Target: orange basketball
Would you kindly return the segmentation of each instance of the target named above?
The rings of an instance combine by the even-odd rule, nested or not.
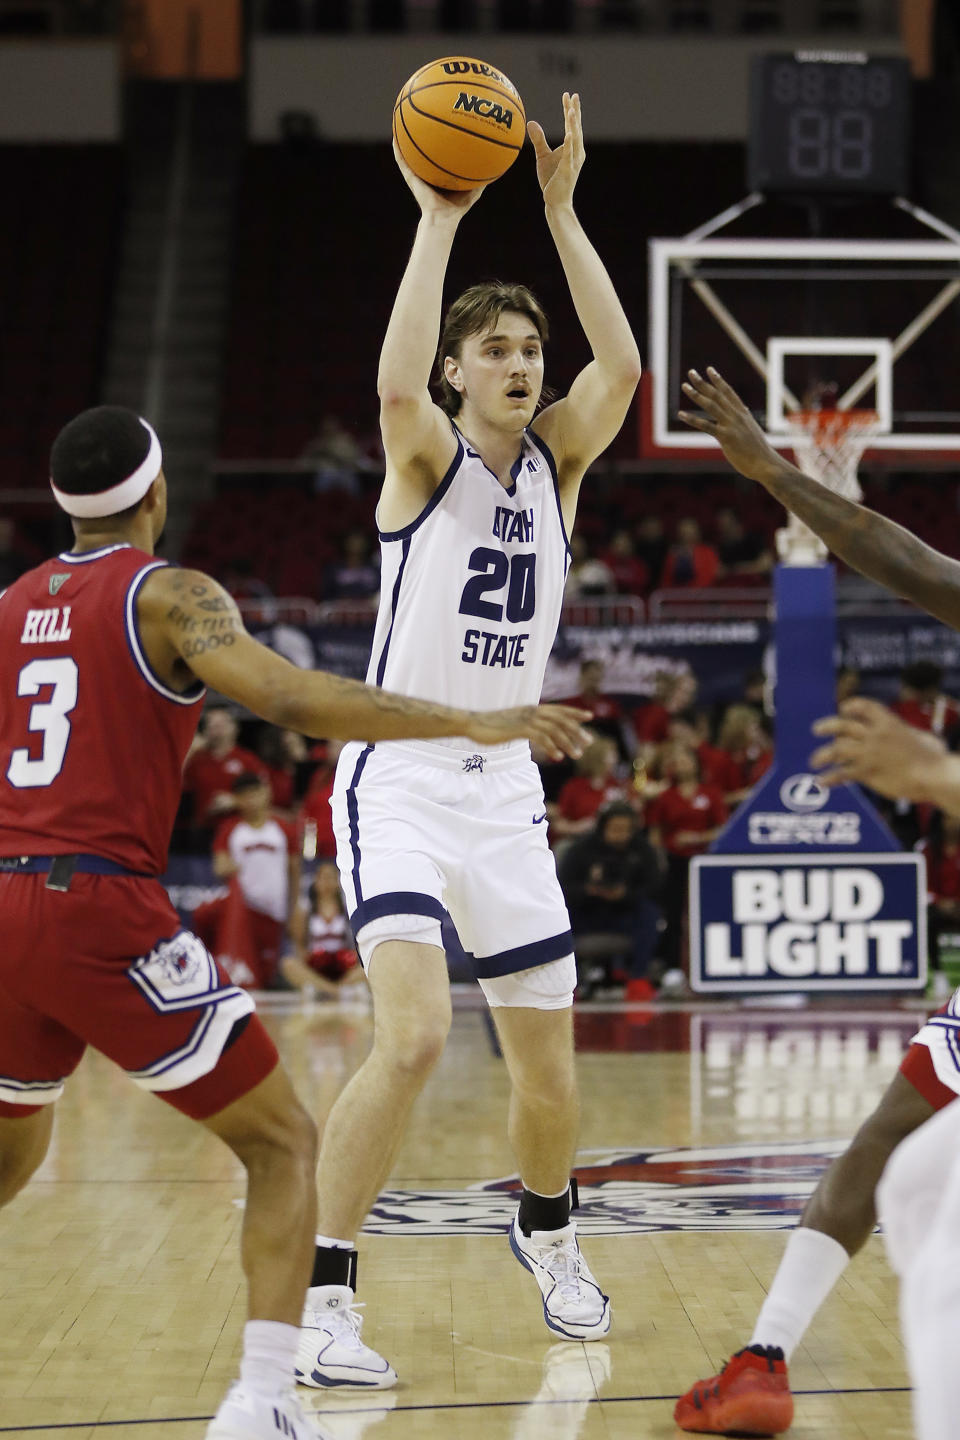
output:
[[[499,178],[515,160],[526,135],[525,111],[518,92],[509,79],[490,64],[466,57],[447,57],[422,66],[402,87],[393,112],[393,133],[404,160],[419,178],[441,189],[469,190]]]

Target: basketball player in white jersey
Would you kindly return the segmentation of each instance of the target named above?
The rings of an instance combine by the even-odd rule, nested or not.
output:
[[[341,1094],[326,1123],[319,1165],[318,1245],[297,1367],[304,1384],[389,1386],[397,1380],[393,1368],[360,1341],[358,1317],[351,1311],[354,1238],[387,1176],[413,1104],[444,1048],[452,1014],[440,918],[449,909],[493,1014],[512,1085],[508,1129],[524,1188],[509,1243],[540,1284],[545,1323],[556,1336],[595,1340],[609,1331],[611,1306],[580,1255],[571,1210],[570,1172],[579,1128],[571,1010],[576,977],[569,920],[547,841],[542,787],[526,743],[488,747],[454,740],[447,744],[349,744],[341,755],[332,799],[342,885],[374,1000],[375,1038],[370,1056]],[[565,94],[563,145],[551,150],[539,125],[528,126],[550,229],[593,357],[565,397],[538,413],[547,323],[538,303],[522,285],[476,285],[452,304],[443,323],[439,355],[444,408],[433,403],[428,389],[440,327],[444,276],[458,223],[482,192],[436,192],[397,161],[422,213],[384,341],[378,377],[386,475],[377,515],[383,558],[381,601],[369,675],[405,693],[485,707],[537,700],[557,627],[581,478],[620,430],[640,377],[639,351],[612,283],[573,210],[573,192],[584,158],[579,97]]]

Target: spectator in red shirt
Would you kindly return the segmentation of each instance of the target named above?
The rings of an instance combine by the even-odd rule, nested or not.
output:
[[[619,529],[611,537],[608,550],[600,557],[613,575],[618,593],[642,597],[651,587],[651,576],[646,564],[637,554],[633,535],[626,529]]]
[[[576,696],[563,702],[591,711],[590,729],[615,741],[620,759],[629,760],[633,751],[632,736],[628,735],[623,707],[615,697],[604,692],[605,665],[603,660],[593,658],[581,660],[579,675],[579,691]]]
[[[702,779],[722,790],[727,807],[732,809],[748,795],[756,782],[768,769],[772,759],[771,739],[763,727],[759,713],[751,706],[737,703],[729,706],[724,714],[716,746],[701,746],[700,757]]]
[[[297,805],[307,789],[313,769],[306,739],[295,731],[268,725],[260,738],[258,749],[267,771],[271,790],[273,808],[289,818],[294,818]]]
[[[598,736],[578,759],[574,776],[563,785],[555,805],[549,808],[550,842],[555,845],[561,841],[590,832],[593,828],[595,818],[601,807],[613,800],[627,798],[627,788],[616,774],[618,756],[616,744],[606,736]]]
[[[662,905],[667,923],[662,938],[664,956],[671,970],[680,969],[685,950],[684,941],[689,862],[693,855],[704,852],[726,822],[728,813],[723,796],[717,788],[701,780],[697,755],[687,747],[676,746],[664,758],[664,772],[671,784],[650,805],[647,815],[651,843],[667,852],[667,872]]]
[[[677,521],[674,542],[669,549],[664,563],[661,581],[661,588],[703,588],[711,586],[717,578],[719,567],[719,557],[715,548],[703,541],[699,523],[694,517],[684,517]]]
[[[307,857],[328,860],[336,857],[336,841],[334,833],[330,799],[332,794],[337,760],[345,742],[332,740],[327,742],[325,760],[313,775],[299,814],[299,820],[304,836],[304,852]]]
[[[205,710],[198,738],[188,756],[184,770],[184,789],[193,796],[193,822],[196,827],[209,829],[216,821],[237,808],[232,789],[233,783],[242,773],[253,773],[268,781],[268,769],[254,753],[237,745],[239,729],[235,716],[226,705],[214,704]]]
[[[900,697],[891,707],[905,722],[917,728],[941,735],[945,734],[955,727],[960,719],[960,710],[956,701],[942,693],[943,672],[940,666],[933,662],[924,660],[908,665],[901,673]]]
[[[268,987],[276,976],[283,939],[299,896],[300,848],[296,825],[272,814],[270,783],[260,775],[248,772],[239,776],[231,789],[237,813],[222,822],[214,838],[213,865],[216,876],[231,882],[227,897],[197,908],[193,916],[194,927],[237,985],[259,989]]]
[[[654,676],[653,699],[637,707],[633,712],[632,721],[637,743],[641,747],[651,747],[662,744],[667,740],[671,723],[674,716],[690,707],[696,694],[697,683],[695,677],[688,670],[677,672],[661,670]]]

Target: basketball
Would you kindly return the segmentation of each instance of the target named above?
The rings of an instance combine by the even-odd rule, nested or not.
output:
[[[525,139],[526,125],[524,105],[512,82],[492,65],[467,57],[447,57],[422,66],[402,87],[393,112],[393,132],[402,157],[417,177],[440,189],[469,190],[501,177],[514,161]]]

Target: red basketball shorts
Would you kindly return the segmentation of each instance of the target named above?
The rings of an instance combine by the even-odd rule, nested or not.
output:
[[[66,893],[46,888],[46,875],[0,875],[0,1116],[21,1116],[56,1100],[89,1044],[119,1065],[138,1084],[194,1118],[205,1118],[244,1095],[269,1074],[278,1060],[276,1049],[254,1012],[252,997],[230,983],[196,935],[184,930],[161,884],[154,879],[76,873]]]
[[[946,1004],[931,1016],[913,1038],[900,1067],[900,1072],[935,1109],[942,1108],[960,1097],[960,991],[955,991]]]

